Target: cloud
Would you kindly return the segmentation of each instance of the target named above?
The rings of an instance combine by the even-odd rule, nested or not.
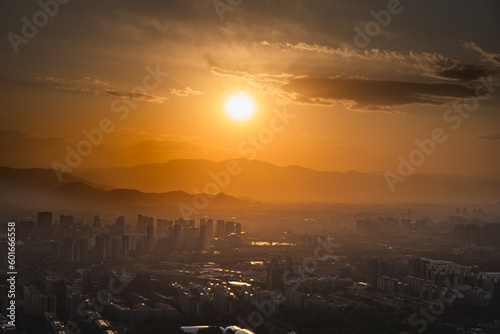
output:
[[[461,41],[462,45],[466,48],[476,52],[481,55],[482,59],[493,64],[500,65],[500,54],[490,53],[484,50],[476,44],[472,42]]]
[[[272,75],[262,74],[253,74],[237,71],[230,71],[214,68],[211,73],[221,76],[231,76],[243,79],[263,92],[276,95],[282,102],[289,103],[325,106],[342,105],[348,109],[360,111],[378,111],[394,113],[400,112],[396,107],[414,104],[421,104],[436,105],[466,97],[473,94],[472,90],[463,85],[456,83],[426,83],[374,80],[357,77],[320,77],[296,76],[289,74]]]
[[[178,89],[172,88],[171,90],[171,94],[174,95],[181,97],[198,96],[205,94],[205,92],[199,91],[194,90],[189,87],[184,88],[186,89]]]
[[[80,86],[56,85],[58,86],[54,86],[55,89],[72,91],[77,92],[84,93],[88,93],[96,95],[107,95],[120,98],[127,98],[129,99],[161,104],[170,98],[144,93],[139,93],[125,92],[111,89],[93,88],[82,86]]]
[[[109,88],[115,85],[108,80],[86,77],[76,80],[74,83],[66,82],[62,79],[49,76],[43,78],[37,77],[38,80],[44,81],[50,83],[53,88],[60,90],[64,90],[82,93],[86,93],[96,95],[107,95],[120,98],[126,98],[134,100],[142,101],[161,104],[170,99],[166,97],[146,93],[134,92],[127,92]]]
[[[440,77],[461,80],[475,80],[480,77],[486,77],[490,75],[497,75],[498,71],[487,66],[480,64],[471,64],[463,63],[452,61],[446,61],[444,62],[435,64],[436,69],[435,69],[434,73]]]
[[[283,89],[290,92],[297,93],[297,100],[307,104],[326,105],[344,104],[350,109],[362,111],[374,111],[397,112],[395,107],[413,104],[430,104],[434,105],[445,103],[441,98],[462,98],[472,94],[472,90],[460,85],[441,83],[421,83],[390,81],[383,81],[353,78],[314,78],[305,77],[292,79]]]
[[[83,77],[85,78],[79,79],[76,81],[79,83],[88,84],[101,85],[99,86],[109,87],[113,86],[113,84],[107,80],[103,79],[93,78],[87,77]]]
[[[345,62],[354,59],[366,61],[382,61],[415,68],[423,71],[424,75],[445,79],[462,80],[475,80],[482,76],[486,76],[490,75],[497,76],[500,72],[497,66],[491,66],[479,63],[467,63],[436,53],[423,52],[419,53],[411,51],[406,54],[393,50],[368,49],[364,50],[355,50],[354,48],[344,47],[335,48],[323,45],[303,43],[270,43],[266,41],[262,41],[255,44],[277,48],[283,51],[288,51],[309,52],[326,55],[334,57],[343,57]],[[463,44],[470,48],[474,46],[476,51],[479,50],[484,58],[491,60],[494,65],[499,65],[500,55],[486,53],[473,43]]]
[[[37,76],[36,79],[39,80],[43,80],[48,82],[57,83],[59,83],[58,84],[63,82],[63,80],[59,78],[56,78],[52,76],[47,76],[43,78],[39,76]]]
[[[479,135],[474,138],[476,138],[484,140],[489,140],[491,141],[500,140],[500,133],[494,133],[490,134],[485,134]]]

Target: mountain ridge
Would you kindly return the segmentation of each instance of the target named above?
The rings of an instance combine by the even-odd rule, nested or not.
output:
[[[281,167],[262,161],[239,158],[232,160],[213,161],[205,159],[176,159],[163,163],[138,165],[130,167],[104,168],[77,172],[76,176],[94,182],[99,180],[113,187],[127,187],[149,192],[157,192],[179,190],[191,192],[195,189],[201,190],[208,184],[216,182],[209,173],[225,173],[226,165],[231,161],[236,161],[241,169],[241,174],[230,177],[229,185],[222,187],[221,191],[238,198],[251,198],[259,201],[300,202],[343,202],[347,201],[412,202],[436,202],[440,203],[467,202],[472,198],[480,202],[497,202],[500,198],[500,176],[464,176],[425,174],[414,174],[395,186],[396,190],[392,192],[383,173],[381,174],[352,171],[341,172],[335,171],[320,171],[296,165]],[[93,179],[92,174],[99,177]]]

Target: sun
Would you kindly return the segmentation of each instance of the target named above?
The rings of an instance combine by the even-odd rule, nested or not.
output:
[[[225,104],[225,110],[227,115],[232,119],[236,121],[243,121],[247,120],[252,117],[255,111],[255,103],[252,97],[242,92],[231,95],[227,100]]]

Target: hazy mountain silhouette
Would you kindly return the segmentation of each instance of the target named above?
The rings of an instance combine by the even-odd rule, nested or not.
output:
[[[195,195],[182,191],[176,191],[160,193],[148,193],[132,189],[111,189],[105,186],[101,187],[95,186],[91,183],[80,178],[69,175],[64,175],[64,183],[60,183],[52,170],[46,169],[19,169],[0,167],[0,183],[2,190],[0,194],[0,207],[10,212],[17,210],[63,210],[67,211],[90,207],[94,209],[102,208],[111,209],[131,208],[139,210],[145,208],[177,208],[179,204],[192,205]],[[241,199],[239,199],[221,193],[210,198],[209,208],[240,207],[247,207],[255,203]]]
[[[391,192],[383,173],[337,172],[323,172],[297,166],[279,167],[265,162],[242,159],[237,159],[242,170],[239,175],[231,177],[228,185],[222,188],[223,192],[237,197],[252,198],[261,201],[330,202],[360,201],[365,202],[435,202],[439,203],[464,202],[497,202],[500,198],[500,181],[498,176],[470,176],[426,175],[414,174],[401,183],[396,184],[396,192]],[[217,174],[226,169],[228,161],[216,162],[205,160],[173,160],[163,164],[147,164],[124,168],[92,169],[75,175],[92,182],[101,183],[120,188],[132,188],[147,192],[164,192],[180,190],[191,193],[199,191],[203,193],[205,185],[213,182],[210,172]]]
[[[56,186],[67,183],[72,183],[77,182],[89,185],[90,186],[105,189],[111,189],[110,187],[99,184],[99,182],[95,183],[89,181],[70,174],[64,174],[64,177],[61,182],[57,177],[55,172],[51,169],[35,168],[25,169],[21,169],[6,167],[0,167],[0,184],[3,186],[7,186],[11,184],[17,186],[27,186],[38,185]]]

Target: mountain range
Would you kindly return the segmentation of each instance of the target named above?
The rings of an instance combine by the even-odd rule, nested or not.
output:
[[[438,204],[485,203],[498,203],[500,196],[500,179],[498,175],[484,176],[412,175],[396,185],[394,193],[390,188],[383,173],[337,172],[323,172],[297,166],[280,167],[261,161],[240,159],[217,162],[206,160],[174,160],[161,164],[149,164],[119,168],[96,168],[63,175],[63,182],[59,181],[52,169],[21,169],[0,167],[0,208],[7,212],[34,210],[83,210],[90,207],[100,210],[122,211],[126,209],[129,213],[148,208],[152,210],[166,210],[178,215],[180,203],[192,207],[197,194],[211,194],[206,209],[247,208],[259,206],[263,203],[334,203],[434,203]]]
[[[82,171],[73,175],[97,184],[103,184],[115,188],[128,188],[148,192],[184,191],[190,193],[213,192],[214,189],[239,198],[251,198],[258,201],[271,202],[402,202],[447,203],[462,202],[466,203],[497,202],[500,198],[500,175],[482,176],[462,176],[413,174],[394,186],[395,192],[391,190],[383,173],[339,172],[323,172],[297,166],[281,167],[257,160],[238,159],[218,162],[206,160],[174,160],[160,164],[148,164],[119,168],[99,168]],[[232,164],[239,173],[228,174],[228,164]],[[219,185],[214,188],[214,183]]]
[[[52,169],[17,169],[6,167],[0,167],[0,208],[7,213],[34,210],[55,210],[68,212],[90,208],[103,211],[140,210],[146,208],[159,208],[179,213],[178,207],[181,203],[192,207],[195,195],[182,191],[176,191],[149,193],[133,189],[118,189],[103,185],[94,183],[79,177],[66,174],[61,184]],[[231,207],[247,207],[255,204],[243,199],[239,199],[220,193],[210,199],[207,208],[216,209]]]

